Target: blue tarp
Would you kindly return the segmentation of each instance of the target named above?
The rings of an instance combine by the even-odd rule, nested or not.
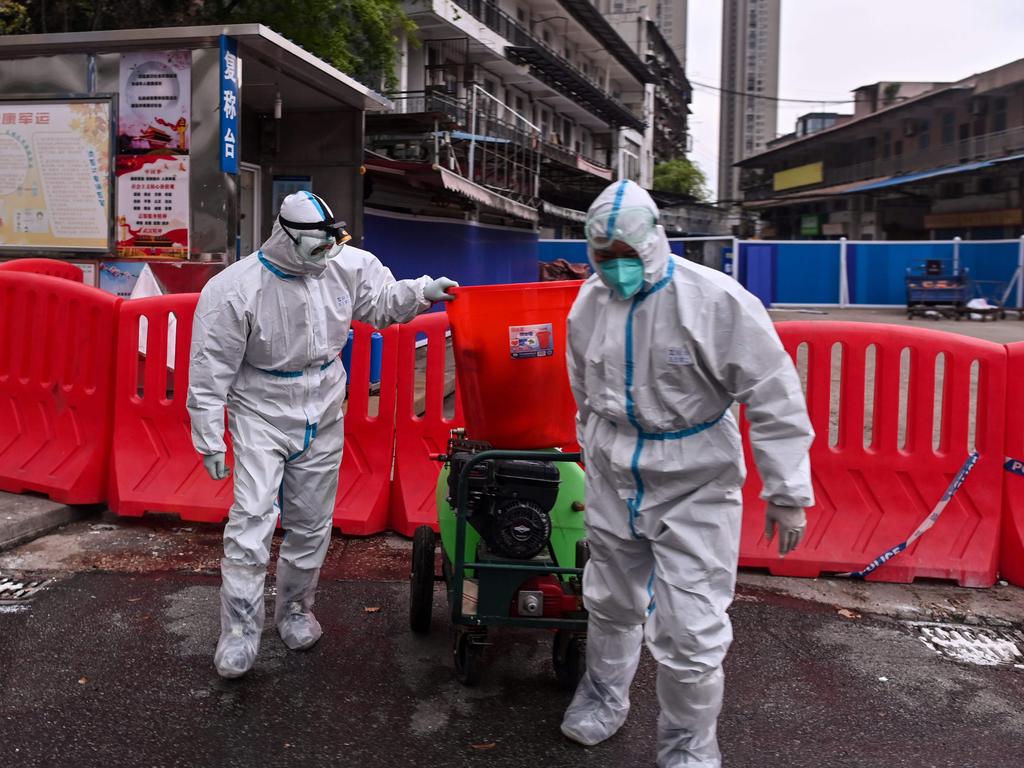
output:
[[[493,284],[536,281],[538,277],[538,237],[535,231],[514,228],[480,225],[469,222],[424,219],[413,216],[389,216],[366,211],[364,215],[364,248],[374,253],[399,279],[420,277],[425,274],[436,276],[446,275],[464,285]]]
[[[588,263],[587,247],[586,240],[540,240],[539,245],[539,260],[543,262],[551,262],[561,258],[571,263]]]

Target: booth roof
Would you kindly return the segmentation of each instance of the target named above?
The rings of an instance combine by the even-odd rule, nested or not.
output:
[[[374,111],[393,109],[391,101],[262,24],[240,24],[234,25],[162,28],[22,35],[7,35],[0,38],[0,59],[67,54],[109,53],[153,49],[218,47],[221,34],[235,39],[240,44],[240,55],[253,55],[265,64],[290,76],[353,108]]]

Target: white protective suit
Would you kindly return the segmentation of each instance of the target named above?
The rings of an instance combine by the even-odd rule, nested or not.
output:
[[[284,642],[292,649],[310,648],[320,637],[322,629],[311,612],[319,571],[329,545],[343,443],[343,406],[347,374],[339,358],[353,318],[378,328],[409,321],[432,304],[423,294],[433,281],[429,277],[399,281],[369,252],[350,246],[331,247],[337,258],[312,261],[299,255],[294,236],[282,228],[280,218],[260,251],[238,261],[210,280],[202,291],[195,314],[191,351],[188,405],[195,449],[208,458],[224,452],[224,408],[226,404],[235,457],[234,500],[224,534],[221,601],[221,636],[214,662],[222,677],[243,675],[256,660],[264,618],[264,579],[279,508],[284,535],[278,560],[275,623]],[[293,220],[308,222],[332,217],[323,200],[303,191],[287,198],[281,208]]]
[[[729,276],[672,255],[653,200],[636,184],[624,180],[609,187],[595,201],[587,216],[629,209],[648,208],[649,232],[635,248],[643,263],[643,288],[629,300],[618,297],[596,273],[583,284],[568,319],[568,369],[578,409],[578,438],[586,458],[587,535],[591,553],[583,578],[584,601],[589,611],[586,672],[561,724],[564,735],[588,745],[605,740],[621,727],[629,710],[629,690],[644,639],[658,664],[658,767],[708,768],[721,765],[715,730],[723,696],[722,662],[733,637],[727,611],[733,597],[738,557],[745,469],[739,428],[729,409],[734,400],[746,404],[755,458],[764,482],[764,498],[783,507],[805,507],[813,504],[808,452],[813,436],[798,376],[762,304]]]

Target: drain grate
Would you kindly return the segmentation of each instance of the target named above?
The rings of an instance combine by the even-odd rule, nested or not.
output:
[[[29,581],[13,579],[9,577],[0,577],[0,603],[15,601],[27,601],[47,585],[49,580],[33,581]]]
[[[922,642],[937,653],[953,660],[984,666],[1011,665],[1024,670],[1024,633],[1016,630],[925,622],[915,622],[910,625],[916,629]]]

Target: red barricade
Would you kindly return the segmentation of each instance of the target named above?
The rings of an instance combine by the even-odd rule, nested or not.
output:
[[[110,502],[111,511],[123,516],[140,516],[147,512],[177,513],[183,520],[216,523],[224,521],[233,498],[232,479],[221,482],[211,480],[192,444],[190,422],[186,407],[189,359],[193,320],[198,293],[168,295],[126,302],[122,305],[118,343]],[[173,355],[169,355],[169,321],[172,313],[175,319]],[[140,322],[145,319],[145,353],[140,353]]]
[[[0,270],[31,273],[51,276],[66,279],[80,283],[84,282],[84,275],[81,269],[73,264],[56,259],[38,258],[22,258],[0,263]]]
[[[97,503],[105,500],[111,440],[115,342],[120,298],[71,281],[6,269],[0,273],[0,490],[12,492],[37,491],[65,504]]]
[[[1003,578],[1018,586],[1024,587],[1024,341],[1007,346],[1009,354],[1007,382],[1008,386],[1006,455],[1004,469],[1004,505],[1000,560],[1000,573]]]
[[[345,444],[338,492],[333,522],[344,534],[367,535],[387,530],[392,465],[394,459],[395,409],[397,382],[397,345],[399,329],[393,326],[382,332],[383,340],[380,391],[376,404],[376,416],[370,413],[371,400],[369,390],[372,327],[353,321],[354,336],[349,373],[348,400],[345,421]]]
[[[870,580],[911,583],[915,578],[953,579],[965,586],[988,586],[995,582],[1001,509],[1006,391],[1006,350],[1002,345],[938,331],[877,324],[829,322],[789,322],[776,325],[786,349],[796,361],[800,345],[807,344],[807,402],[816,437],[810,454],[816,506],[808,511],[808,529],[802,545],[784,559],[778,558],[777,543],[764,540],[764,504],[744,425],[744,440],[750,477],[744,489],[745,510],[740,557],[742,566],[766,568],[774,575],[815,577],[824,572],[859,572],[881,554],[907,539],[940,499],[968,455],[973,365],[977,362],[976,445],[980,460],[933,528],[907,550],[869,575]],[[872,443],[864,446],[866,356],[873,345],[875,359]],[[944,355],[939,449],[933,451],[933,413],[936,397],[936,357]],[[901,354],[909,349],[909,386],[906,396],[905,445],[899,446],[901,411]],[[830,447],[831,387],[838,386],[838,440]],[[832,363],[833,344],[842,347],[842,369]]]
[[[450,430],[463,424],[461,404],[456,395],[454,417],[450,419],[444,416],[446,366],[448,351],[446,335],[449,328],[447,313],[438,312],[424,315],[401,327],[399,338],[398,402],[396,412],[396,453],[390,512],[390,529],[405,536],[412,536],[416,528],[424,524],[439,528],[434,493],[441,465],[430,458],[431,454],[443,453],[447,446]],[[416,343],[421,336],[427,338],[424,392],[417,392]],[[422,416],[416,414],[417,395],[423,396],[424,412]]]

